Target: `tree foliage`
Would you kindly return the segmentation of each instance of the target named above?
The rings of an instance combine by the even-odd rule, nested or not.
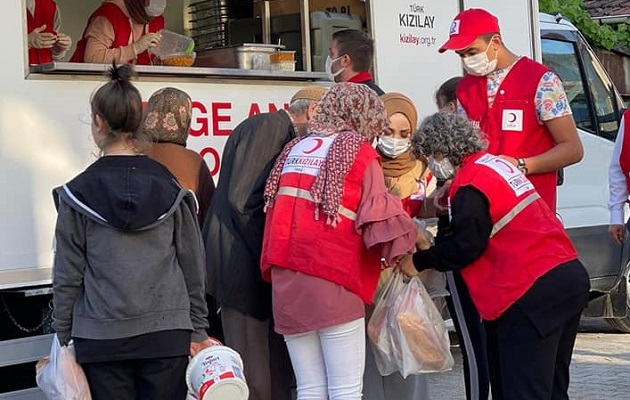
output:
[[[539,0],[539,7],[541,12],[552,14],[560,13],[577,27],[588,40],[595,45],[609,50],[616,46],[622,46],[630,48],[630,25],[627,23],[618,24],[616,29],[609,25],[599,23],[593,20],[586,10],[584,4],[583,0]]]

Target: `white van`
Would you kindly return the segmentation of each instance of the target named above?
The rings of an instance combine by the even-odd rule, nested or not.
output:
[[[585,149],[584,161],[565,170],[559,196],[559,212],[591,275],[592,300],[586,315],[607,317],[618,328],[630,332],[630,321],[627,316],[627,253],[611,244],[607,236],[607,171],[622,106],[618,94],[592,51],[574,27],[562,19],[538,14],[537,0],[489,1],[429,0],[419,3],[407,0],[273,0],[272,11],[295,13],[271,18],[269,24],[254,18],[233,21],[233,33],[251,37],[249,30],[262,25],[263,34],[283,26],[282,42],[299,55],[299,71],[273,71],[236,68],[139,66],[137,86],[145,99],[162,86],[176,86],[192,96],[194,113],[188,145],[202,154],[217,180],[223,146],[232,129],[249,115],[283,108],[294,92],[306,84],[329,84],[324,73],[309,68],[309,63],[319,69],[329,38],[321,33],[352,25],[360,18],[376,40],[375,79],[384,90],[407,93],[417,104],[421,118],[436,111],[432,95],[443,81],[462,73],[461,62],[452,51],[439,56],[437,49],[447,38],[450,21],[462,8],[485,7],[499,17],[505,42],[514,51],[546,62],[565,82]],[[59,62],[29,67],[27,57],[25,0],[1,0],[0,5],[0,31],[3,35],[0,101],[0,182],[3,187],[0,197],[0,399],[43,399],[34,382],[34,363],[50,349],[52,242],[56,214],[51,195],[52,188],[72,178],[94,160],[89,124],[89,97],[104,80],[105,65]],[[100,4],[101,0],[56,0],[62,15],[63,30],[77,42],[89,14]],[[168,29],[184,34],[189,26],[188,5],[206,3],[245,4],[247,0],[169,0],[165,14]],[[350,13],[349,22],[343,16],[310,14],[323,11]],[[263,1],[248,0],[253,6],[265,5]],[[329,17],[337,22],[324,25]]]

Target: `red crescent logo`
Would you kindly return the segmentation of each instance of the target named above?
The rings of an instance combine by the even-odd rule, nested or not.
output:
[[[314,141],[316,141],[316,143],[314,147],[310,150],[304,150],[303,153],[306,154],[311,154],[318,150],[323,144],[323,140],[319,138],[313,138]]]
[[[512,165],[508,162],[502,159],[497,158],[493,161],[496,163],[499,163],[504,165],[509,171],[510,173],[514,173],[515,172]]]
[[[511,118],[507,121],[510,123],[512,123],[516,121],[517,117],[515,113],[511,112],[509,114]]]

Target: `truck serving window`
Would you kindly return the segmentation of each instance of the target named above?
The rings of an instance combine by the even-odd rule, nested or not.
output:
[[[141,74],[156,74],[189,75],[286,80],[325,80],[324,65],[333,31],[346,28],[363,29],[366,23],[366,2],[361,0],[167,0],[163,14],[165,35],[162,40],[167,42],[167,54],[151,55],[149,60],[136,69]],[[63,57],[41,57],[42,62],[30,60],[30,73],[74,73],[79,74],[102,73],[106,61],[95,60],[93,48],[90,57],[83,57],[80,62],[72,58],[87,26],[90,15],[103,4],[103,0],[56,0],[61,23],[54,27],[47,27],[46,31],[65,33],[72,38],[72,47]],[[128,46],[138,39],[139,32],[133,34],[122,46]],[[125,4],[125,0],[109,0],[115,3]],[[21,0],[25,7],[29,0]],[[190,39],[195,40],[193,49]],[[151,22],[146,28],[151,31]]]

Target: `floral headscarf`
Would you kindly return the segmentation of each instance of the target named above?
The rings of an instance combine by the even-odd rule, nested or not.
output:
[[[188,136],[191,119],[191,100],[188,94],[178,89],[168,87],[159,90],[152,95],[148,101],[147,112],[144,123],[144,130],[151,137],[154,142],[166,142],[179,144],[185,146]]]
[[[311,196],[327,217],[327,223],[335,226],[339,219],[338,211],[343,193],[344,181],[362,145],[383,133],[388,126],[389,122],[383,103],[375,93],[365,85],[352,83],[340,83],[331,88],[318,103],[315,114],[309,122],[308,135],[323,136],[337,135],[333,142],[310,191]],[[264,195],[267,207],[271,206],[278,190],[281,173],[285,162],[291,150],[302,138],[296,138],[287,145],[276,161],[267,182]],[[316,207],[316,219],[320,208]]]

